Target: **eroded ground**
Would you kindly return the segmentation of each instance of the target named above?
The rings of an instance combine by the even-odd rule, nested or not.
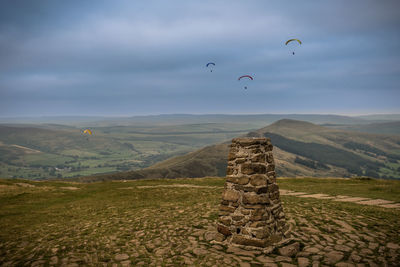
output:
[[[191,180],[180,180],[156,181],[113,182],[89,184],[45,183],[30,183],[34,186],[19,185],[9,181],[2,183],[0,211],[0,261],[3,266],[76,266],[86,265],[99,266],[290,266],[294,265],[307,266],[396,266],[400,261],[400,235],[399,210],[351,203],[345,203],[324,199],[303,198],[285,195],[281,196],[288,223],[293,226],[293,235],[302,242],[302,250],[293,257],[280,255],[278,251],[263,256],[260,252],[213,244],[209,242],[215,227],[223,183],[223,179],[207,179]]]

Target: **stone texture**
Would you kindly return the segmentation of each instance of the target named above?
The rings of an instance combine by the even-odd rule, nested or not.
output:
[[[257,175],[253,175],[250,180],[250,184],[253,186],[262,186],[267,185],[268,177],[266,175],[260,174],[255,174]]]
[[[326,262],[328,264],[332,265],[343,259],[344,256],[342,252],[336,251],[331,251],[325,255],[324,262]]]
[[[284,256],[293,257],[300,251],[300,244],[299,242],[295,242],[295,243],[282,247],[278,249],[280,255]]]
[[[220,234],[227,237],[226,242],[245,246],[256,247],[264,247],[272,245],[281,241],[288,229],[279,196],[279,189],[276,183],[276,178],[274,161],[272,151],[272,146],[270,140],[266,138],[234,138],[232,142],[228,156],[228,162],[226,182],[225,188],[222,194],[222,198],[217,229]],[[293,256],[299,251],[299,243],[287,247],[284,253]]]
[[[218,232],[226,236],[230,235],[232,234],[229,228],[223,225],[219,224],[218,224],[217,228]]]
[[[238,201],[238,200],[240,196],[239,192],[234,190],[225,190],[223,194],[223,195],[222,199],[225,200],[232,202],[234,202]]]
[[[297,257],[298,265],[300,267],[304,267],[308,266],[310,262],[308,258],[300,257],[298,259]]]
[[[242,245],[247,246],[264,247],[266,242],[260,239],[250,238],[240,235],[234,235],[232,239],[232,241],[233,243]]]
[[[118,254],[115,256],[115,260],[120,261],[129,259],[129,256],[126,254]]]

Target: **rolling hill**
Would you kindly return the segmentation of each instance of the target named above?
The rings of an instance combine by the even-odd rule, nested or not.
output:
[[[263,136],[271,138],[274,148],[274,154],[278,176],[291,176],[340,177],[359,176],[363,175],[380,178],[400,178],[400,136],[395,136],[361,133],[328,128],[307,122],[287,119],[283,119],[259,130],[248,133],[247,136]],[[165,160],[143,170],[118,173],[111,175],[103,175],[80,178],[81,181],[117,179],[168,178],[216,176],[224,176],[226,167],[229,142],[224,144],[213,145],[185,155]]]
[[[22,117],[8,118],[0,117],[0,123],[9,123],[60,124],[81,127],[99,127],[122,126],[152,126],[156,125],[161,126],[191,124],[222,123],[245,124],[257,128],[270,124],[282,119],[289,119],[306,121],[318,124],[330,123],[331,124],[363,124],[372,122],[376,122],[380,120],[386,121],[387,117],[372,117],[372,119],[359,117],[355,117],[329,114],[162,114],[158,115],[149,115],[126,117],[117,117],[59,116],[37,117]]]
[[[52,124],[6,124],[0,125],[0,177],[11,178],[46,179],[51,178],[67,178],[85,175],[140,169],[150,166],[164,159],[194,151],[208,145],[222,142],[246,133],[253,128],[238,124],[216,123],[205,123],[168,126],[159,125],[91,127],[94,133],[92,136],[84,136],[81,128],[66,125]]]
[[[343,124],[337,125],[333,124],[328,124],[325,126],[327,126],[338,129],[354,131],[369,133],[378,134],[399,135],[400,133],[400,121],[393,121],[389,122],[385,122],[375,123],[363,124],[347,125]]]

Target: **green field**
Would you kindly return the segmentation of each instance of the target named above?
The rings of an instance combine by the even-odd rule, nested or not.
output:
[[[250,251],[244,253],[208,242],[207,234],[214,231],[224,182],[224,178],[202,178],[198,179],[174,179],[100,182],[92,183],[74,183],[50,181],[37,182],[17,179],[0,180],[0,261],[8,266],[37,265],[68,265],[72,266],[85,265],[93,266],[118,264],[126,266],[214,266],[262,266],[268,262],[296,264],[305,258],[311,264],[332,264],[329,252],[336,250],[339,256],[338,262],[343,262],[381,265],[385,263],[392,265],[399,261],[400,249],[395,247],[400,243],[399,223],[400,210],[355,204],[288,196],[281,196],[287,220],[293,227],[292,234],[302,242],[303,251],[295,257],[282,257],[275,253],[264,255]],[[278,179],[278,184],[281,188],[305,192],[314,192],[399,200],[400,181],[321,179],[310,178],[306,179]],[[351,231],[338,225],[338,220],[345,222]]]
[[[36,125],[0,126],[0,177],[9,178],[41,179],[56,178],[67,178],[97,174],[140,169],[147,167],[168,158],[186,153],[211,144],[227,141],[238,135],[244,134],[250,130],[249,125],[218,123],[204,123],[202,124],[193,124],[166,126],[155,125],[139,126],[108,126],[90,127],[94,131],[94,136],[82,136],[80,128],[75,128],[71,126],[53,125]]]

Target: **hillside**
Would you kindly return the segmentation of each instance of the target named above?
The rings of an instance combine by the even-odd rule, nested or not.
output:
[[[267,127],[260,129],[254,133],[261,136],[270,137],[274,145],[287,153],[291,154],[296,156],[296,163],[306,166],[314,170],[320,176],[322,172],[337,171],[343,175],[347,176],[352,175],[365,175],[375,177],[379,174],[385,178],[388,177],[399,178],[400,174],[398,169],[400,157],[399,153],[400,145],[400,136],[394,136],[371,134],[333,129],[305,122],[290,120],[282,120]]]
[[[392,121],[390,122],[373,123],[357,125],[359,124],[353,125],[347,125],[341,124],[337,125],[333,124],[328,124],[327,126],[338,129],[354,131],[362,132],[366,133],[381,134],[396,135],[400,135],[400,121]]]
[[[400,178],[400,136],[381,135],[362,133],[332,129],[307,122],[284,119],[246,135],[249,136],[263,136],[271,138],[274,148],[274,156],[276,163],[276,170],[279,176],[293,177],[302,176],[335,177],[348,177],[358,175],[364,175],[379,178]],[[210,146],[188,154],[163,161],[149,168],[141,170],[115,174],[86,177],[79,180],[89,181],[93,180],[153,178],[182,177],[201,177],[214,175],[225,176],[226,161],[229,142],[224,144]]]

